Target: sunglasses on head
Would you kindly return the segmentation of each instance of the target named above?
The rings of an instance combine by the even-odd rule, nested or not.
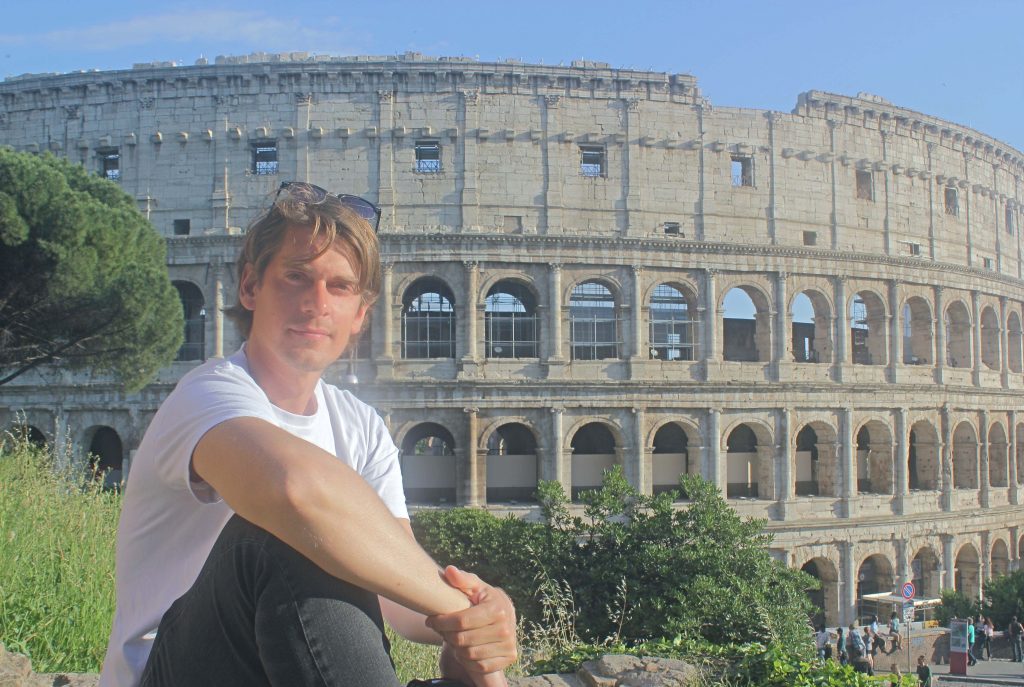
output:
[[[285,181],[281,183],[274,200],[275,204],[284,192],[292,199],[311,205],[318,205],[333,199],[369,222],[373,227],[375,234],[378,230],[381,216],[381,209],[369,201],[357,196],[346,194],[334,194],[316,185],[304,182]]]

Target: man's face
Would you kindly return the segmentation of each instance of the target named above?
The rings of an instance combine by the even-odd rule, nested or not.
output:
[[[303,373],[320,373],[341,356],[351,337],[361,330],[367,310],[359,292],[359,276],[337,244],[318,257],[314,257],[323,243],[311,243],[312,231],[309,227],[290,226],[287,230],[280,248],[267,267],[261,279],[257,280],[250,264],[246,266],[240,291],[240,303],[254,314],[248,347],[259,347],[262,359],[271,361],[279,374]]]

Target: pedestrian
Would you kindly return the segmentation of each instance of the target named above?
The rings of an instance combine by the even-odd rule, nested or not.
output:
[[[919,683],[919,687],[932,687],[930,667],[925,663],[925,657],[922,655],[917,658],[917,667],[916,672]]]
[[[899,666],[898,663],[892,663],[890,670],[890,687],[902,687],[902,679],[903,675]]]
[[[976,665],[977,661],[974,654],[975,649],[976,637],[975,626],[973,617],[969,617],[967,620],[967,637],[968,649],[967,653],[968,667]]]
[[[846,642],[846,638],[844,635],[844,629],[840,625],[837,629],[836,652],[836,657],[840,664],[841,665],[847,665],[848,661],[848,654]]]
[[[1010,638],[1013,655],[1013,661],[1018,662],[1022,662],[1022,648],[1021,643],[1024,632],[1024,628],[1018,620],[1017,616],[1012,616],[1008,630]]]
[[[901,626],[898,613],[894,612],[890,615],[889,626],[889,636],[892,642],[889,653],[902,650],[902,645]]]
[[[829,652],[829,634],[824,624],[820,624],[816,636],[816,646],[818,658],[824,660]]]
[[[854,623],[850,623],[848,630],[847,643],[847,651],[850,662],[859,656],[863,656],[865,647],[862,635],[857,630]]]
[[[877,637],[872,632],[870,626],[864,626],[863,635],[865,650],[864,654],[865,658],[872,669],[871,675],[873,674],[874,660],[877,649]]]
[[[982,617],[981,638],[982,646],[980,654],[984,660],[991,660],[991,646],[994,633],[994,627],[990,617]]]

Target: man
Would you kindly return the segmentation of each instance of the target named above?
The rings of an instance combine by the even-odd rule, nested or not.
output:
[[[1018,620],[1017,616],[1012,616],[1009,626],[1009,633],[1013,655],[1013,661],[1017,662],[1021,662],[1024,657],[1024,652],[1022,652],[1022,635],[1024,635],[1024,627]]]
[[[445,676],[479,686],[506,685],[502,672],[516,657],[514,609],[505,593],[454,567],[442,571],[414,541],[405,507],[396,449],[375,411],[319,378],[358,336],[381,285],[376,233],[367,220],[379,221],[379,210],[361,198],[332,195],[313,185],[285,182],[271,207],[251,224],[238,264],[238,302],[230,311],[247,342],[227,360],[212,360],[184,376],[155,416],[132,463],[118,535],[117,568],[118,605],[101,679],[101,686],[355,685],[359,687],[397,687],[382,620],[412,640],[442,642],[441,671]]]

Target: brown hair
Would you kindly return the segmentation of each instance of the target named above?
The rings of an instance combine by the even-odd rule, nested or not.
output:
[[[297,190],[289,189],[289,193],[280,195],[271,206],[254,219],[247,228],[246,239],[237,261],[237,284],[240,291],[246,266],[251,265],[257,280],[262,280],[267,267],[280,248],[289,227],[307,227],[312,229],[311,243],[323,242],[314,259],[332,248],[338,248],[345,254],[358,276],[360,293],[364,304],[371,307],[379,295],[381,284],[381,269],[378,239],[371,225],[363,218],[330,195],[316,202],[302,193],[301,184]],[[236,303],[223,311],[235,323],[244,339],[249,337],[254,314],[242,305],[236,292]]]

